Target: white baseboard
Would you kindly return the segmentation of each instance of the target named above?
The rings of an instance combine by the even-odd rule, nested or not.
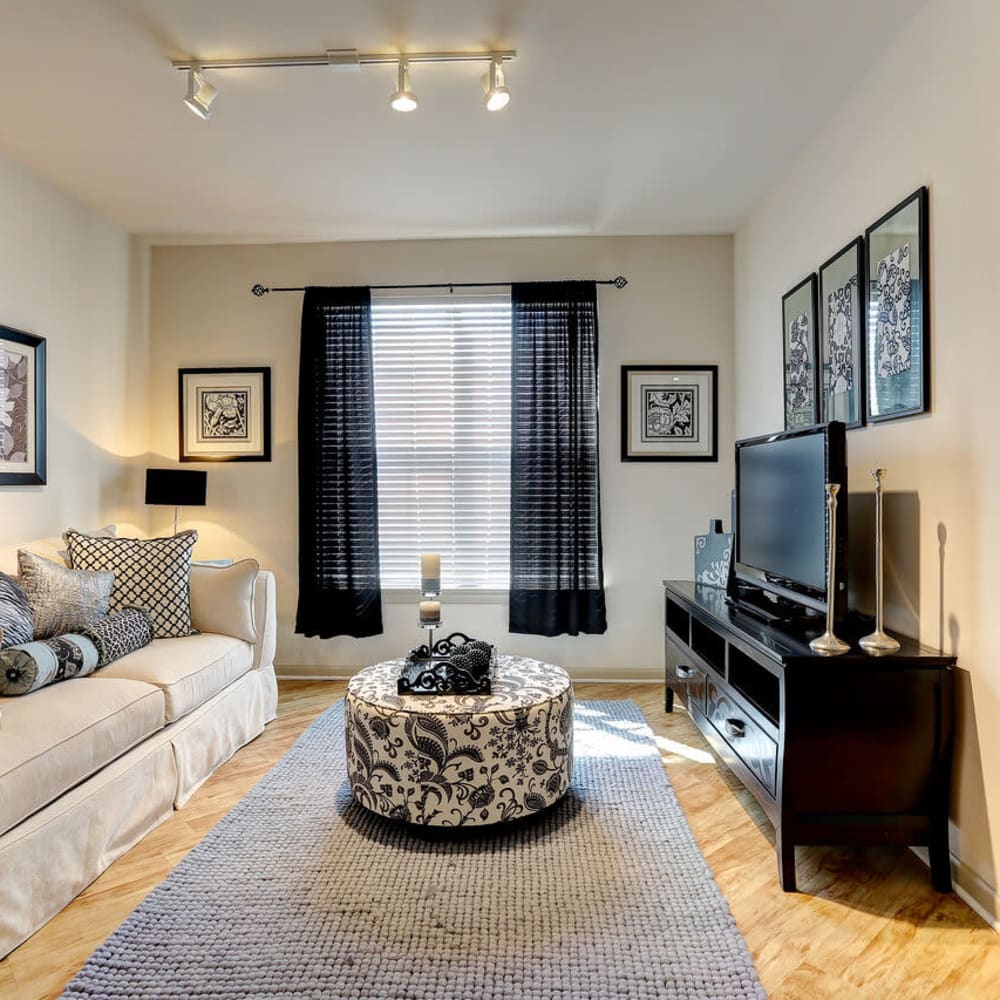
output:
[[[950,855],[951,869],[954,892],[990,926],[1000,934],[1000,894],[968,866],[954,855]],[[911,847],[912,852],[929,867],[929,855],[926,847]]]
[[[364,667],[361,665],[354,667],[319,665],[275,665],[275,671],[279,680],[347,680]],[[655,674],[634,676],[613,676],[591,677],[578,676],[569,671],[574,683],[622,684],[663,684],[662,670]]]

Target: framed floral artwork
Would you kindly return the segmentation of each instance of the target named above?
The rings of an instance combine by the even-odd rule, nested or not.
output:
[[[814,272],[785,294],[782,299],[783,346],[783,378],[785,430],[795,430],[819,423],[820,413],[818,394],[817,338],[817,279]]]
[[[241,368],[203,368],[179,370],[179,458],[181,462],[243,461],[271,461],[271,416],[270,367]]]
[[[820,422],[839,420],[849,428],[862,427],[865,415],[865,357],[863,348],[864,312],[863,259],[863,239],[858,237],[831,257],[819,269],[819,362],[821,367],[820,386]]]
[[[45,484],[47,472],[46,399],[46,340],[42,338],[0,325],[0,486],[28,486]]]
[[[713,462],[718,460],[718,434],[717,365],[622,365],[621,370],[621,461],[656,461]]]
[[[928,190],[923,186],[867,229],[865,235],[868,302],[866,322],[866,353],[868,372],[867,418],[872,423],[925,413],[930,407],[930,375]]]

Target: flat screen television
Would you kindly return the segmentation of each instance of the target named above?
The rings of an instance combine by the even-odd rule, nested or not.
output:
[[[835,421],[825,425],[738,441],[736,445],[734,592],[737,601],[756,590],[770,596],[758,606],[784,608],[787,603],[825,615],[829,600],[833,601],[835,617],[842,619],[846,608],[847,473],[845,424]],[[839,483],[834,594],[827,594],[827,515],[825,483]],[[776,609],[774,618],[783,617]]]

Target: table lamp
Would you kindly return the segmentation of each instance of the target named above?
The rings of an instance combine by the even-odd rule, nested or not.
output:
[[[207,472],[202,471],[167,469],[146,469],[145,501],[146,505],[161,505],[174,506],[174,535],[177,535],[179,510],[183,506],[206,506]]]

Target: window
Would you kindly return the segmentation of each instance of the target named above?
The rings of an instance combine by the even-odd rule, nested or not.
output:
[[[419,584],[419,553],[427,551],[441,552],[443,589],[507,589],[509,581],[511,307],[509,290],[469,291],[465,293],[372,292],[372,328],[378,479],[380,568],[383,588],[416,588]]]

